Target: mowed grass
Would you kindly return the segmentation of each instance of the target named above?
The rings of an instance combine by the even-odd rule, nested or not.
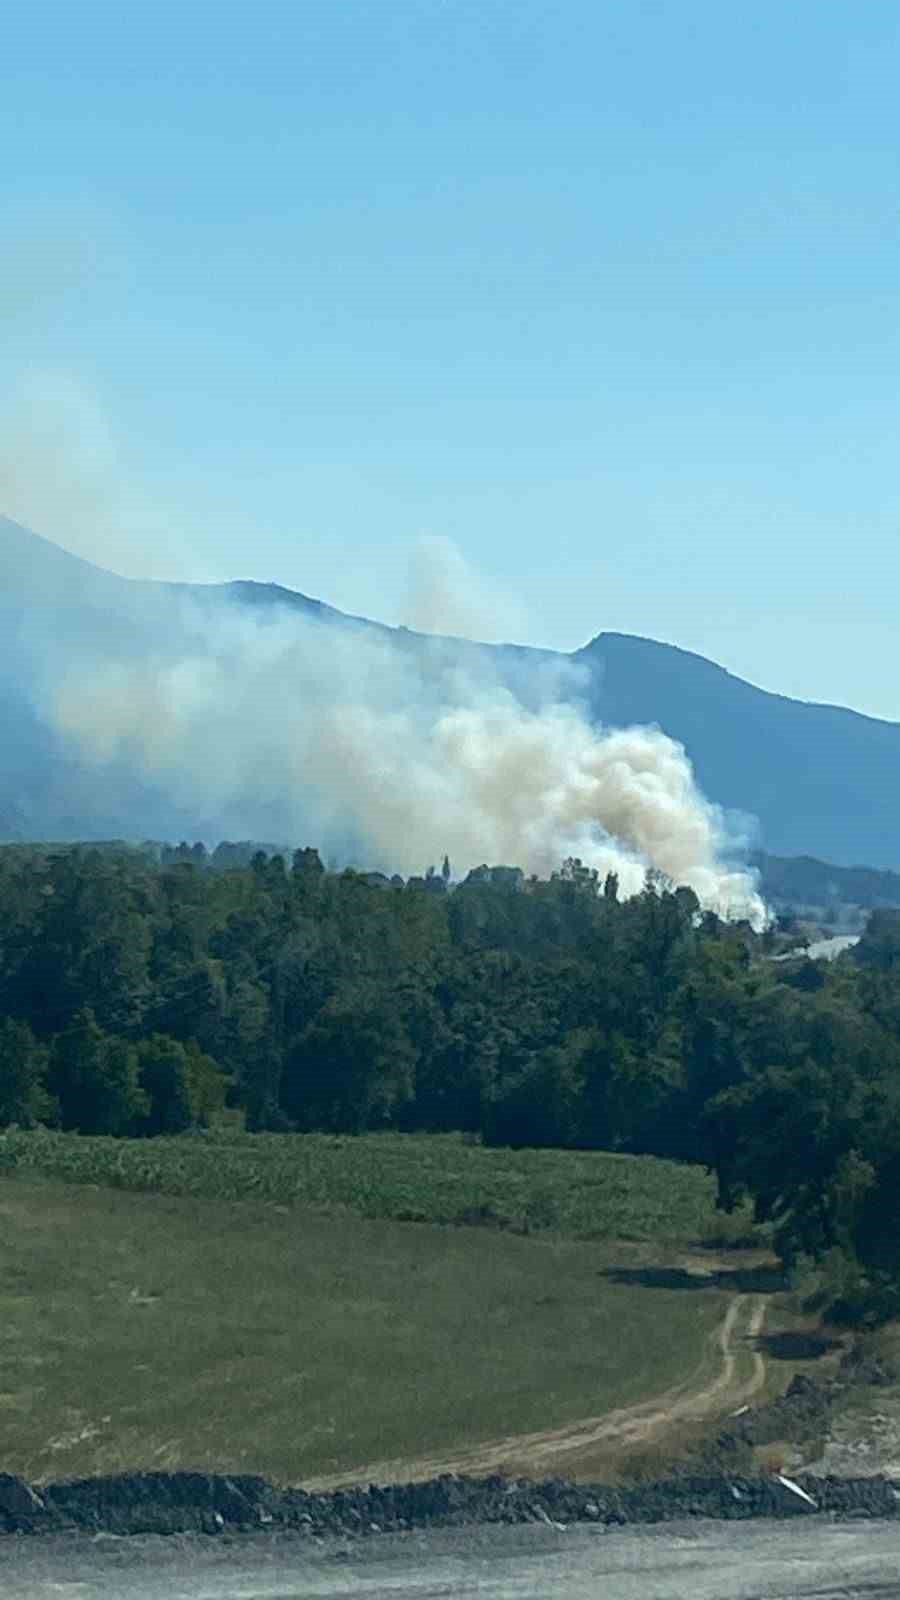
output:
[[[552,1231],[572,1237],[695,1241],[716,1227],[713,1180],[703,1169],[652,1158],[596,1152],[490,1149],[460,1136],[376,1134],[359,1137],[225,1134],[146,1140],[95,1138],[41,1131],[0,1134],[0,1169],[39,1173],[69,1182],[225,1201],[250,1199],[335,1212],[349,1210],[364,1218],[441,1223],[484,1223],[528,1233]]]
[[[696,1293],[610,1281],[607,1266],[664,1261],[662,1241],[627,1244],[489,1229],[421,1225],[287,1206],[64,1183],[19,1169],[0,1179],[0,1463],[35,1480],[128,1469],[186,1467],[264,1472],[283,1482],[300,1482],[385,1460],[406,1459],[520,1432],[555,1426],[650,1396],[688,1377],[701,1362],[728,1296],[716,1290]],[[637,1195],[644,1194],[641,1161],[599,1164],[632,1175]],[[634,1229],[660,1212],[618,1200]],[[153,1148],[146,1153],[172,1174],[180,1169]],[[594,1216],[583,1193],[570,1215]],[[573,1186],[577,1185],[588,1158],[573,1157]],[[445,1177],[442,1194],[470,1193]],[[223,1187],[234,1183],[234,1168],[226,1165]]]

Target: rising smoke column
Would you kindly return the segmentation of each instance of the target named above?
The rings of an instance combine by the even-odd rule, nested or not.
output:
[[[338,856],[353,839],[357,861],[410,875],[448,852],[459,872],[486,861],[514,864],[543,877],[572,854],[603,874],[616,871],[624,895],[641,891],[648,865],[695,890],[703,906],[761,924],[765,914],[751,874],[723,863],[721,817],[699,792],[683,748],[654,728],[601,731],[576,706],[559,699],[559,681],[534,669],[523,701],[499,681],[486,652],[463,653],[370,628],[323,624],[286,611],[259,617],[233,605],[216,612],[187,598],[167,618],[167,643],[133,656],[87,644],[52,689],[49,713],[54,724],[96,763],[129,760],[180,808],[218,819],[222,832],[233,837],[311,839]]]

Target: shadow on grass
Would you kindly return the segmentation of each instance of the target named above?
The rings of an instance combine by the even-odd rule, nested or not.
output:
[[[787,1283],[783,1269],[777,1266],[766,1265],[750,1267],[738,1267],[696,1274],[680,1268],[659,1266],[603,1268],[598,1275],[618,1284],[651,1288],[694,1291],[725,1290],[737,1293],[773,1293],[786,1289]]]
[[[757,1348],[770,1359],[791,1362],[817,1360],[842,1346],[842,1340],[802,1331],[784,1331],[760,1336],[756,1340]]]

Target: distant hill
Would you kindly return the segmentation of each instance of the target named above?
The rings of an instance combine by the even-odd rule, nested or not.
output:
[[[841,922],[850,908],[862,914],[875,910],[900,907],[900,873],[859,866],[845,867],[806,856],[788,858],[755,851],[750,859],[759,873],[761,892],[768,903],[778,909],[789,907],[800,913],[811,907],[828,918]]]
[[[814,856],[847,868],[862,860],[900,871],[900,726],[838,707],[801,702],[756,688],[702,657],[667,644],[619,633],[602,633],[572,656],[518,646],[441,641],[438,648],[467,661],[483,654],[499,677],[518,692],[532,666],[559,666],[561,691],[586,700],[592,717],[608,725],[655,724],[686,746],[705,794],[725,809],[757,819],[754,843],[772,856]],[[115,577],[0,517],[0,716],[6,737],[0,746],[0,837],[104,837],[161,833],[201,837],[213,820],[184,813],[120,762],[104,766],[102,778],[63,744],[41,715],[49,672],[58,672],[69,641],[89,639],[97,656],[126,640],[130,652],[152,651],[171,627],[173,604],[186,593],[202,607],[295,612],[322,625],[322,672],[328,673],[328,633],[347,627],[371,627],[406,651],[435,650],[435,642],[414,633],[346,616],[316,599],[273,585],[246,582],[201,586],[141,582]]]

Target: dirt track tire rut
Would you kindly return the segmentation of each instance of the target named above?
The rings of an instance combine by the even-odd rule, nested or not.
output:
[[[713,1378],[706,1381],[689,1380],[648,1401],[538,1432],[508,1436],[447,1455],[371,1463],[351,1471],[316,1479],[312,1487],[324,1490],[358,1482],[422,1481],[447,1473],[476,1476],[511,1470],[531,1475],[571,1471],[573,1458],[598,1445],[631,1447],[651,1443],[675,1423],[698,1422],[728,1413],[731,1408],[747,1403],[764,1385],[767,1372],[758,1342],[766,1317],[768,1297],[761,1294],[734,1294],[713,1337],[721,1365]],[[745,1377],[740,1374],[748,1356],[750,1371]]]

